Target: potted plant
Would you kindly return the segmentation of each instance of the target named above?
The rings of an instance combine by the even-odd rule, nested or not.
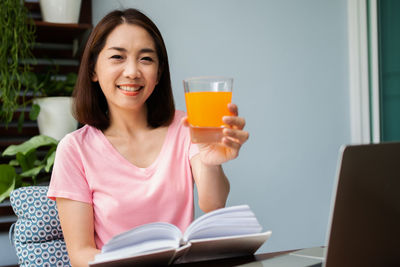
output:
[[[71,23],[75,24],[78,23],[80,13],[81,5],[81,0],[40,0],[40,5],[42,16],[43,21],[54,23]]]
[[[55,153],[58,143],[58,141],[48,136],[38,135],[19,145],[12,145],[6,148],[2,154],[2,156],[11,156],[16,157],[7,164],[0,164],[0,202],[7,198],[12,190],[24,186],[35,185],[40,184],[49,180],[49,176],[39,176],[43,173],[50,173],[55,157]]]
[[[54,68],[45,73],[41,74],[29,73],[29,77],[26,81],[26,86],[30,88],[35,96],[30,113],[30,119],[37,120],[40,134],[49,136],[59,140],[68,133],[77,129],[78,125],[72,114],[72,99],[71,95],[76,82],[77,77],[76,73],[69,73],[66,75],[58,75],[58,68]]]
[[[0,30],[1,34],[0,53],[0,100],[1,102],[0,117],[7,127],[10,123],[17,109],[26,106],[24,99],[28,91],[27,89],[23,87],[23,82],[28,74],[30,69],[28,62],[24,60],[33,58],[31,51],[35,38],[35,27],[33,21],[28,18],[28,11],[24,5],[24,1],[8,0],[2,0],[0,11]],[[25,115],[22,112],[19,117],[19,126],[21,126]]]

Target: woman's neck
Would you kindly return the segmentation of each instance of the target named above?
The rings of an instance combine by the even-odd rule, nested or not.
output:
[[[125,111],[119,110],[109,111],[110,115],[110,125],[104,132],[105,135],[109,135],[116,136],[116,135],[123,136],[134,136],[142,132],[150,130],[148,126],[147,119],[147,110],[145,107],[137,111],[131,111],[133,110]]]

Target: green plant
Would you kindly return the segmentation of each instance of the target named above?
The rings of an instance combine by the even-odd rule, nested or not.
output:
[[[50,69],[44,73],[38,73],[29,72],[23,84],[33,92],[35,97],[69,96],[71,96],[77,79],[77,74],[72,72],[65,75],[58,75],[58,67]],[[33,103],[29,116],[31,120],[36,120],[39,113],[40,109],[39,105]]]
[[[29,72],[23,84],[34,92],[36,96],[42,97],[61,96],[71,96],[77,79],[77,74],[72,72],[65,75],[58,75],[58,67],[49,69],[43,73],[37,73]]]
[[[58,141],[50,137],[42,135],[38,135],[19,145],[12,145],[6,148],[2,154],[2,156],[16,156],[7,164],[0,164],[0,202],[7,198],[12,190],[23,186],[36,185],[39,181],[38,177],[41,172],[49,173],[53,165],[55,157],[55,153],[58,143]],[[38,148],[47,148],[43,151],[44,156],[40,156]],[[48,180],[49,177],[43,177]]]
[[[2,0],[0,11],[0,31],[1,35],[0,50],[0,88],[1,92],[0,97],[1,102],[0,115],[1,120],[5,122],[6,126],[12,120],[14,113],[17,109],[26,105],[24,101],[20,102],[18,98],[24,99],[28,90],[22,86],[23,81],[27,79],[30,67],[26,60],[33,58],[31,51],[35,38],[35,26],[32,20],[28,16],[28,10],[24,5],[24,1],[14,0]],[[22,124],[25,115],[22,112],[19,117],[19,124]]]

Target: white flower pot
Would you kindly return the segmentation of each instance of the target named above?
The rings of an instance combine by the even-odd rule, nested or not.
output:
[[[77,129],[78,123],[72,115],[72,97],[50,97],[38,98],[33,101],[40,106],[40,112],[37,121],[40,134],[49,136],[54,138],[58,140],[62,139],[66,134],[73,131]]]
[[[55,23],[74,23],[74,24],[78,23],[81,5],[81,0],[40,0],[40,5],[43,21]]]

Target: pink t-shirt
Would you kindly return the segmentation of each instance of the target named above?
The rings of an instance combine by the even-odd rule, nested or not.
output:
[[[169,126],[163,146],[156,160],[148,168],[139,168],[128,161],[113,147],[100,130],[87,125],[69,134],[61,140],[58,146],[50,184],[48,194],[50,198],[60,197],[93,204],[94,218],[95,240],[97,248],[101,249],[104,244],[115,235],[139,225],[157,221],[168,222],[178,226],[183,232],[193,219],[193,181],[189,159],[198,152],[198,148],[190,142],[189,130],[180,124],[181,118],[186,114],[182,111],[176,111],[173,123]]]

